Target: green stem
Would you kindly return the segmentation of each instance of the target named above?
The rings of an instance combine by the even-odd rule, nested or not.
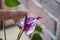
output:
[[[23,30],[19,32],[17,39],[18,40],[20,39],[23,33]]]
[[[4,39],[6,40],[6,34],[5,25],[5,21],[2,21],[2,23],[4,34]]]

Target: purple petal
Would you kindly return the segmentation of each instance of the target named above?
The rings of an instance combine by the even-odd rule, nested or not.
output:
[[[25,17],[17,21],[17,25],[20,27],[24,27]]]
[[[26,24],[29,24],[31,23],[36,19],[32,17],[28,17],[26,21]]]
[[[34,31],[36,24],[36,18],[30,17],[29,18],[28,17],[26,21],[26,25],[24,29],[24,30],[27,35],[29,35]]]
[[[36,20],[34,21],[33,22],[33,23],[28,26],[27,25],[29,24],[26,24],[25,30],[23,31],[25,31],[27,35],[29,35],[34,32],[36,24]]]
[[[37,17],[36,19],[38,20],[42,18],[43,17]]]
[[[18,26],[24,27],[24,32],[28,35],[29,35],[33,32],[34,32],[37,20],[41,18],[39,17],[35,18],[31,17],[28,17],[26,20],[26,24],[24,26],[25,18],[19,20],[17,23]]]

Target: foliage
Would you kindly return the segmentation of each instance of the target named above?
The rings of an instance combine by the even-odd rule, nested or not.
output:
[[[4,1],[6,5],[6,6],[11,7],[15,7],[21,4],[19,1],[15,0],[6,0]]]
[[[0,40],[3,40],[1,37]]]
[[[42,34],[42,29],[40,25],[36,25],[35,31],[41,32]]]
[[[32,37],[32,40],[42,40],[41,36],[39,34],[35,33]]]

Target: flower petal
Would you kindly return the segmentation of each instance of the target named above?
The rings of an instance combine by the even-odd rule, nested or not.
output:
[[[24,27],[25,17],[17,21],[17,25],[20,27]]]
[[[26,24],[29,24],[31,23],[36,19],[32,17],[28,17],[26,21]]]
[[[36,21],[33,22],[33,23],[28,26],[26,26],[25,31],[27,35],[29,35],[34,32],[36,24]]]
[[[38,20],[42,18],[43,17],[37,17],[36,19]]]
[[[24,27],[24,32],[28,35],[29,35],[34,32],[37,20],[41,18],[39,17],[36,18],[32,17],[28,17],[26,20],[26,24],[24,24],[25,20],[25,18],[21,19],[17,22],[18,26]]]
[[[27,19],[26,25],[24,29],[24,30],[27,35],[29,35],[33,32],[34,32],[36,24],[36,18],[30,17],[28,18]]]

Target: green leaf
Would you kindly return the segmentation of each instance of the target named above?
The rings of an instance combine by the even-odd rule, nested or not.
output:
[[[20,18],[15,18],[12,20],[16,23]]]
[[[24,17],[22,16],[18,18],[14,18],[13,20],[15,23],[22,18]]]
[[[18,0],[5,0],[5,2],[6,6],[11,7],[15,7],[21,4]]]
[[[0,40],[3,40],[1,37]]]
[[[35,33],[32,37],[32,40],[42,40],[41,36],[39,34]]]
[[[22,30],[22,27],[17,27],[21,30]]]
[[[43,34],[42,29],[39,25],[38,25],[36,25],[35,31],[42,32]]]

